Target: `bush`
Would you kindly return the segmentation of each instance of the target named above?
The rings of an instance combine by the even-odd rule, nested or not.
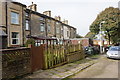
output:
[[[26,47],[28,47],[28,44],[35,45],[35,40],[33,39],[28,39],[26,43],[25,44]]]

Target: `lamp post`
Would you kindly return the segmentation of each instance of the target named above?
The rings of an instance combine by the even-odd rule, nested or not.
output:
[[[106,22],[104,21],[102,21],[99,26],[100,26],[100,53],[103,53],[103,46],[102,33],[102,24]]]

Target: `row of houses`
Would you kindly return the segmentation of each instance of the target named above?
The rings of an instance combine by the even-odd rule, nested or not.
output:
[[[33,3],[29,6],[27,6],[21,3],[17,2],[0,2],[0,34],[1,32],[0,36],[2,37],[2,41],[1,45],[7,45],[7,47],[11,47],[22,46],[25,44],[28,39],[27,35],[28,36],[30,36],[39,38],[44,37],[55,38],[64,40],[65,39],[72,39],[76,37],[76,28],[72,27],[73,26],[68,25],[68,20],[61,21],[61,17],[59,16],[51,17],[51,11],[46,11],[42,13],[37,12],[37,5],[32,2]]]

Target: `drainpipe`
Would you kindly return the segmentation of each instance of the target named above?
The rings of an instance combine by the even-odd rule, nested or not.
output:
[[[7,2],[5,2],[6,12],[6,35],[8,32],[7,33],[8,29],[8,25],[7,22],[8,24],[7,16],[8,12],[7,11]]]
[[[54,23],[54,29],[55,33],[54,37],[56,37],[56,20]]]
[[[31,14],[32,12],[30,8],[30,15],[29,13],[30,17],[29,25],[30,29],[30,37],[31,35],[31,29],[32,31],[31,26],[31,21],[32,23],[31,18]]]
[[[23,19],[24,16],[23,11],[24,13],[23,7],[22,5],[22,32],[23,40],[23,44],[21,45],[24,45],[24,39],[25,35],[24,34],[24,17]]]
[[[46,33],[45,31],[46,38],[48,36],[47,25],[47,19],[45,17],[45,23]]]
[[[9,46],[10,42],[10,35],[9,37],[10,34],[8,31],[8,11],[6,10],[8,10],[7,6],[8,8],[7,4],[8,5],[6,0],[5,5],[5,10],[6,14],[5,12],[6,16],[5,18],[6,22],[6,25],[5,23],[6,29],[6,33],[8,36],[7,37],[7,43],[6,41],[7,47]],[[9,44],[8,43],[9,40]],[[8,33],[9,33],[9,34],[8,34]]]

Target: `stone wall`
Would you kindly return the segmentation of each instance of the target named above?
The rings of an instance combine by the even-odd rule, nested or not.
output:
[[[79,51],[72,53],[67,55],[67,59],[68,63],[76,61],[84,58],[85,56],[85,54],[83,52]]]

